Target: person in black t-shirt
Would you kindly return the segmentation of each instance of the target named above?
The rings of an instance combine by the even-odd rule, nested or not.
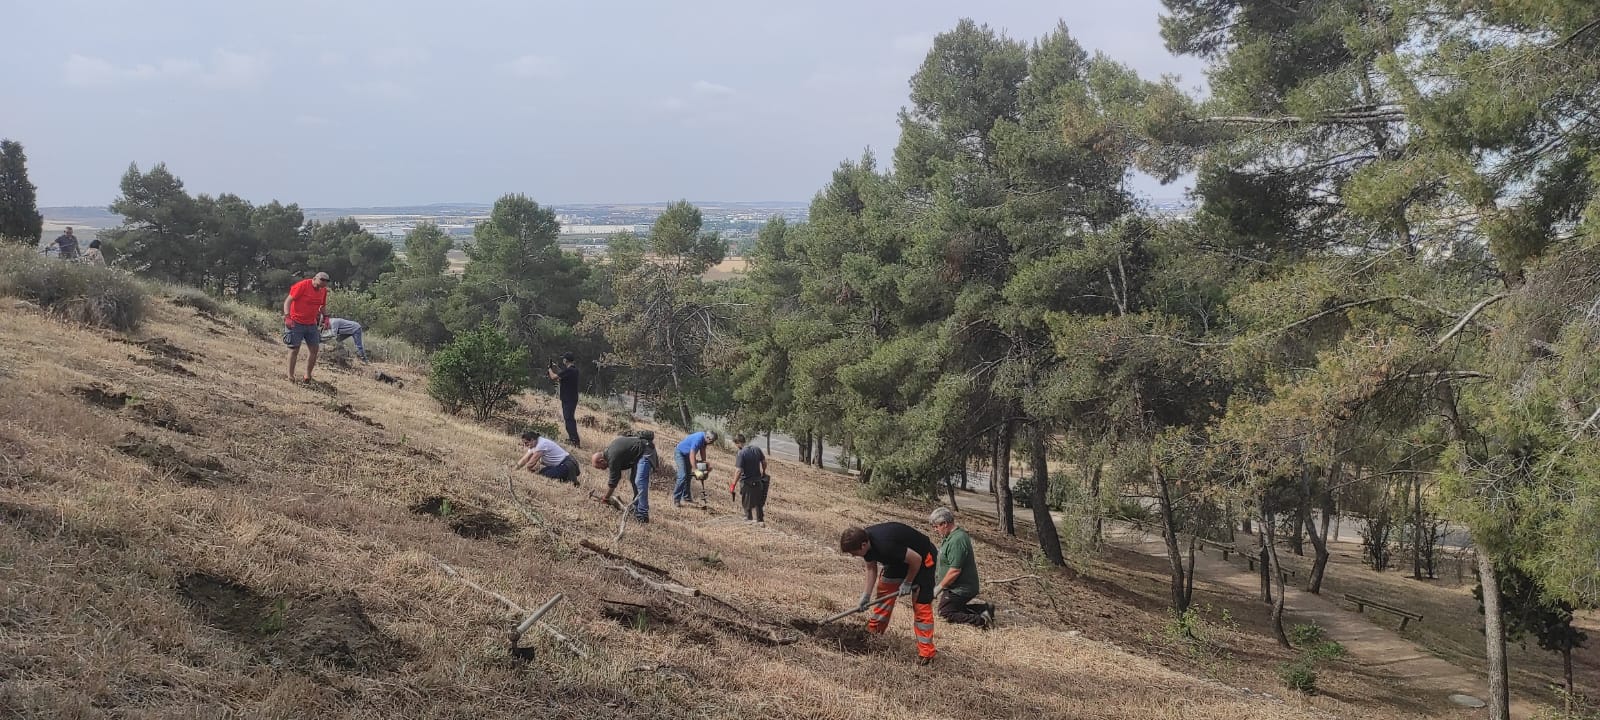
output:
[[[625,435],[617,437],[604,451],[593,453],[591,463],[594,468],[608,471],[607,491],[599,500],[601,504],[609,504],[617,486],[626,475],[630,475],[634,485],[635,496],[631,509],[636,519],[643,524],[649,522],[648,489],[654,459],[653,432],[647,437]]]
[[[743,433],[734,434],[733,441],[738,450],[735,461],[736,473],[730,491],[737,487],[740,491],[746,521],[764,525],[764,508],[770,481],[768,476],[766,459],[761,450],[753,445],[746,445],[747,439]]]
[[[569,445],[581,447],[575,413],[578,402],[579,392],[580,372],[576,366],[574,353],[566,352],[561,357],[559,369],[553,366],[546,369],[551,380],[559,383],[559,397]]]
[[[865,563],[866,584],[860,607],[871,607],[867,630],[878,635],[887,629],[897,597],[913,594],[914,627],[920,664],[929,664],[936,654],[933,638],[934,623],[933,594],[935,585],[934,570],[937,558],[937,547],[926,535],[903,523],[887,522],[863,528],[851,526],[841,534],[840,547],[843,552],[862,558]],[[875,598],[885,598],[874,606],[871,601]]]

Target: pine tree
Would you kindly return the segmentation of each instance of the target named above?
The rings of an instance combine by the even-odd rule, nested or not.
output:
[[[21,143],[9,139],[0,141],[0,240],[36,245],[41,239],[43,219],[37,208],[36,186],[28,179],[25,154]]]

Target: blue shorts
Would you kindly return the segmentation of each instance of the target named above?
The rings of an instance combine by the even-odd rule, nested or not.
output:
[[[312,324],[295,324],[285,330],[282,341],[290,348],[298,348],[303,340],[308,347],[315,348],[320,346],[321,336],[319,326]]]

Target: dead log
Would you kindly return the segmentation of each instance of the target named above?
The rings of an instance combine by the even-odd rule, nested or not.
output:
[[[623,571],[639,582],[653,589],[661,591],[689,597],[697,597],[701,594],[698,589],[681,585],[675,582],[659,582],[646,577],[633,567],[626,565],[615,566],[607,565],[609,569]]]

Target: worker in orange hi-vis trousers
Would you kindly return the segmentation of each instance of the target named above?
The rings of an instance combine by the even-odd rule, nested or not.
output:
[[[935,570],[937,547],[927,536],[907,525],[896,522],[887,522],[863,528],[851,526],[841,534],[840,548],[844,552],[865,560],[866,581],[860,607],[867,608],[875,598],[886,598],[870,609],[867,631],[879,635],[887,629],[897,597],[913,594],[914,626],[920,665],[929,664],[937,653],[933,641]]]

